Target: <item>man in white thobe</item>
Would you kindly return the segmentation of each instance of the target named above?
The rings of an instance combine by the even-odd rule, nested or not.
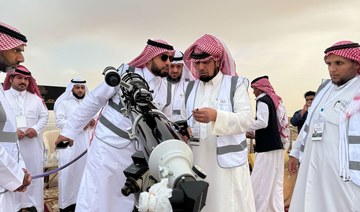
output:
[[[21,65],[18,65],[14,72],[8,72],[3,84],[5,95],[10,104],[10,107],[16,116],[17,132],[20,145],[20,153],[28,170],[32,173],[39,174],[43,172],[43,144],[41,136],[41,132],[48,122],[48,111],[41,96],[35,80],[29,70],[25,67]],[[37,211],[44,211],[44,181],[42,177],[37,179],[33,180],[27,191],[23,193],[17,193],[15,196],[18,204],[18,208],[22,209],[35,207]]]
[[[177,50],[175,53],[174,58],[170,65],[169,72],[167,79],[168,91],[172,91],[170,93],[171,103],[168,105],[166,105],[164,110],[169,110],[171,116],[169,117],[171,121],[175,121],[186,120],[185,114],[181,114],[182,104],[184,100],[185,89],[187,82],[194,79],[189,69],[185,65],[183,59],[183,53]]]
[[[300,157],[301,162],[293,195],[289,210],[293,212],[313,212],[322,211],[333,212],[344,211],[351,212],[360,211],[360,138],[360,79],[359,75],[360,71],[360,45],[350,41],[340,41],[325,50],[325,55],[324,60],[328,67],[329,73],[331,80],[324,82],[320,87],[308,113],[308,117],[291,151],[288,166],[290,173],[294,174],[297,170],[298,161]]]
[[[25,169],[24,170],[25,165],[22,159],[19,155],[18,142],[16,131],[16,123],[15,116],[10,107],[4,93],[2,86],[0,86],[0,164],[0,212],[11,212],[16,211],[16,207],[14,193],[13,191],[18,191],[22,192],[26,191],[27,187],[31,182],[31,177],[29,172]],[[19,64],[24,61],[23,53],[27,41],[26,37],[17,29],[6,24],[0,22],[0,72],[12,71]]]
[[[84,171],[87,158],[86,154],[69,166],[59,172],[58,189],[59,187],[59,209],[64,212],[75,211],[77,195],[80,187],[81,179]],[[62,129],[64,126],[67,120],[73,113],[83,100],[85,96],[89,94],[85,79],[75,78],[67,85],[67,87],[65,91],[56,101],[54,105],[55,121],[56,127]],[[84,127],[82,132],[75,138],[75,142],[72,148],[59,149],[59,166],[62,166],[68,163],[77,157],[86,150],[87,150],[90,144],[91,133],[96,121],[92,118],[91,121]]]
[[[282,102],[281,97],[276,94],[266,75],[255,79],[251,82],[251,86],[256,97],[256,120],[247,133],[247,138],[255,138],[256,143],[255,148],[255,160],[254,167],[251,174],[251,178],[253,187],[255,203],[257,212],[279,212],[284,211],[283,190],[284,162],[284,149],[280,134],[281,128],[279,124],[278,115],[279,111],[278,108],[282,106]]]
[[[132,126],[131,120],[127,117],[121,114],[122,105],[121,98],[122,93],[118,86],[113,87],[104,82],[92,91],[89,94],[69,118],[62,130],[56,144],[67,140],[72,145],[72,140],[80,133],[83,126],[103,107],[96,128],[93,141],[89,149],[87,162],[82,179],[76,207],[76,211],[105,211],[109,212],[130,211],[134,210],[134,200],[133,195],[127,197],[122,194],[121,190],[125,183],[126,178],[123,172],[132,162],[131,155],[140,150],[137,145],[129,140],[127,129]],[[129,69],[129,66],[135,68],[133,71],[145,79],[153,93],[153,103],[160,111],[165,107],[167,94],[165,81],[161,77],[167,74],[174,52],[173,47],[163,40],[148,40],[147,44],[142,53],[128,64],[120,66],[118,70],[120,75]]]
[[[188,117],[188,124],[192,131],[190,143],[192,147],[194,158],[194,164],[198,165],[206,172],[207,176],[204,180],[209,183],[206,204],[202,211],[217,212],[232,212],[245,211],[250,212],[255,211],[255,207],[247,158],[247,148],[245,132],[254,122],[248,92],[248,81],[246,78],[235,76],[235,63],[231,56],[222,42],[212,35],[205,34],[187,49],[184,54],[184,61],[190,70],[194,70],[193,75],[198,80],[190,81],[185,92],[185,99],[186,117]],[[197,139],[200,141],[192,142]]]

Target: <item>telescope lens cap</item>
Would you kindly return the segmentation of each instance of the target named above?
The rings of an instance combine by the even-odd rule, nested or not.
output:
[[[192,168],[192,169],[195,173],[196,174],[200,177],[200,178],[205,179],[207,175],[206,175],[205,171],[201,169],[198,165],[194,165]]]

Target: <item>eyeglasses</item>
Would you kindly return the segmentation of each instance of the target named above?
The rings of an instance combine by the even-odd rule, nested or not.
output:
[[[164,55],[161,55],[160,59],[164,62],[165,62],[169,59],[170,62],[173,62],[174,58],[173,56],[170,56],[166,54],[162,54]]]

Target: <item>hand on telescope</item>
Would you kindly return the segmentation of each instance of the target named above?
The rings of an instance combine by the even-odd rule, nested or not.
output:
[[[205,107],[203,108],[199,108],[192,111],[193,116],[196,121],[202,123],[208,123],[214,121],[216,121],[217,114],[217,110],[213,108]]]

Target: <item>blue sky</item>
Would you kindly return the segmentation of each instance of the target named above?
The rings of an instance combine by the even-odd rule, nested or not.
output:
[[[337,1],[333,0],[275,0],[271,1],[261,0],[248,1],[234,0],[225,1],[199,0],[166,1],[162,0],[105,0],[101,1],[89,0],[2,0],[0,9],[1,21],[14,26],[21,30],[28,38],[28,46],[25,51],[26,60],[24,65],[28,67],[40,84],[59,86],[66,86],[71,78],[78,77],[87,79],[90,90],[103,81],[102,71],[107,66],[116,66],[130,61],[142,51],[148,38],[154,39],[159,38],[167,41],[177,49],[184,51],[190,44],[205,33],[214,34],[226,44],[236,61],[238,74],[246,77],[251,80],[262,75],[268,75],[277,93],[282,97],[290,116],[296,110],[301,108],[304,102],[303,95],[307,90],[316,90],[322,79],[328,77],[327,68],[323,61],[323,50],[339,40],[360,41],[360,12],[360,1],[356,0]],[[250,97],[254,99],[251,88],[249,89]]]

